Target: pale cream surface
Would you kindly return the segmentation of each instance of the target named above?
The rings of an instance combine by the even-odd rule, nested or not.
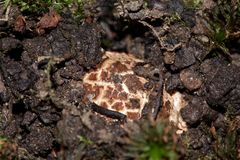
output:
[[[184,95],[177,91],[171,94],[166,91],[164,87],[163,92],[163,106],[166,107],[166,106],[168,107],[169,117],[169,121],[174,123],[177,127],[178,128],[177,133],[180,134],[187,130],[187,125],[185,121],[183,119],[180,113],[180,110],[186,106],[188,102],[184,99]]]
[[[142,77],[135,75],[132,69],[138,62],[143,62],[142,60],[138,59],[132,55],[124,53],[112,52],[106,52],[103,57],[104,60],[102,64],[100,64],[98,68],[85,75],[83,79],[84,86],[87,91],[87,98],[98,105],[111,110],[117,111],[126,115],[131,119],[137,119],[141,117],[141,112],[145,105],[149,100],[150,91],[145,89],[144,88],[144,84],[148,82],[148,80]],[[130,101],[130,99],[134,100],[139,102],[139,107],[133,107]],[[129,83],[126,82],[130,80],[133,84],[137,83],[134,87],[134,91],[130,89]],[[116,82],[113,80],[113,76],[120,78],[120,82]],[[125,95],[125,98],[118,98],[120,94]],[[119,105],[119,108],[113,107],[115,105]],[[101,76],[104,72],[105,76]],[[114,67],[120,67],[118,68],[112,68]],[[94,86],[95,88],[95,94],[94,91]]]

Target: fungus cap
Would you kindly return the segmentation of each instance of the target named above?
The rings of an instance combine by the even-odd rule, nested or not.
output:
[[[149,100],[149,96],[151,91],[144,88],[144,84],[149,81],[143,77],[136,75],[132,69],[138,63],[143,61],[130,54],[114,52],[110,52],[106,51],[103,57],[103,62],[97,66],[97,68],[84,75],[83,83],[85,90],[85,95],[84,100],[93,102],[100,106],[110,110],[116,111],[126,115],[128,119],[139,119],[141,116],[141,112],[145,105]]]

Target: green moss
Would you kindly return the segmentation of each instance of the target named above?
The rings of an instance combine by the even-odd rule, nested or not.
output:
[[[0,136],[0,151],[2,148],[4,143],[7,142],[7,138],[5,137]]]
[[[223,53],[229,57],[230,57],[230,53],[232,48],[232,42],[236,40],[240,37],[239,27],[240,21],[240,9],[239,11],[240,4],[239,0],[237,1],[230,1],[218,0],[216,1],[217,5],[212,9],[204,11],[203,21],[205,25],[206,29],[206,32],[211,40],[211,51],[214,50],[218,49],[222,51],[222,53]]]
[[[11,3],[11,0],[5,0],[4,3],[4,12]]]
[[[83,7],[84,3],[84,0],[6,0],[4,1],[5,7],[6,9],[10,4],[17,5],[23,13],[30,14],[37,14],[37,15],[41,14],[46,13],[52,8],[59,12],[60,13],[66,9],[70,10],[73,15],[76,19],[80,19],[84,18],[84,11]]]
[[[184,3],[187,8],[192,9],[196,9],[200,8],[202,4],[202,0],[183,0]]]
[[[236,120],[230,120],[226,121],[227,123],[228,128],[226,129],[227,133],[223,135],[222,136],[221,132],[217,132],[215,136],[214,137],[216,141],[215,144],[215,151],[217,155],[220,159],[237,159],[238,157],[237,140],[238,140],[237,129],[239,127],[238,124],[240,120],[239,118],[234,119]]]
[[[12,0],[12,3],[18,6],[22,12],[26,12],[40,14],[48,11],[49,7],[54,3],[50,0]]]
[[[172,14],[168,17],[164,18],[165,23],[168,25],[170,25],[176,22],[183,22],[180,15],[176,12]]]
[[[178,159],[178,155],[174,148],[176,144],[175,145],[174,138],[173,139],[175,132],[171,129],[169,124],[161,122],[155,123],[144,121],[140,126],[140,130],[131,134],[130,137],[130,142],[127,147],[128,151],[128,156],[131,157],[138,159],[147,160],[158,160],[163,159],[174,160]]]
[[[86,137],[79,135],[78,137],[80,142],[86,145],[90,145],[94,144],[93,141],[92,141]]]

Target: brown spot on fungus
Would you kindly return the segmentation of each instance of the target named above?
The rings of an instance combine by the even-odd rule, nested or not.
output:
[[[134,98],[130,99],[131,107],[131,108],[135,109],[140,107],[140,100],[138,99],[132,99]]]
[[[126,75],[125,77],[124,75],[125,82],[127,86],[129,89],[130,90],[134,92],[134,93],[138,90],[142,90],[144,85],[143,83],[142,85],[142,83],[137,76],[133,75]]]
[[[121,93],[123,90],[122,86],[120,85],[122,84],[116,84],[116,90]]]
[[[119,93],[118,98],[121,100],[127,100],[128,99],[128,95],[124,92],[120,92],[122,93]]]
[[[118,92],[115,90],[114,89],[109,98],[116,99],[117,99]]]
[[[103,90],[103,87],[95,86],[93,87],[92,88],[91,93],[94,93],[95,97],[94,95],[94,99],[95,99],[99,98],[97,97],[100,96],[100,92],[102,88]]]
[[[102,98],[110,98],[112,93],[112,89],[110,90],[111,89],[105,91],[107,92],[104,93],[104,97]]]
[[[119,111],[123,109],[124,107],[122,102],[116,102],[112,105],[112,109],[116,109],[114,110]]]
[[[127,112],[127,117],[134,120],[141,118],[140,117],[139,113],[133,112]]]
[[[121,76],[119,76],[115,74],[111,76],[112,81],[115,83],[122,83],[122,81],[120,77]],[[118,86],[119,86],[119,85],[118,84]]]
[[[128,71],[128,69],[125,64],[124,66],[121,62],[118,61],[112,64],[110,72],[115,73],[113,72],[118,72],[119,73]]]
[[[93,73],[89,75],[88,79],[93,81],[97,80],[97,74],[95,73]]]
[[[107,108],[108,104],[105,102],[101,102],[101,105],[100,106],[104,108]]]
[[[101,79],[105,81],[109,81],[108,72],[104,71],[102,71],[100,75]]]

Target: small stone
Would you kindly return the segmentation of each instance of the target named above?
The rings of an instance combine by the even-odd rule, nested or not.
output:
[[[199,36],[199,38],[202,42],[207,43],[209,43],[210,40],[209,39],[207,36],[201,35],[203,36]]]
[[[210,45],[209,41],[210,42],[209,38],[206,36],[200,36],[196,37],[192,37],[189,42],[189,48],[190,52],[194,53],[194,55],[199,61],[203,61],[205,57],[209,54],[209,49],[207,48],[210,48],[209,43]]]
[[[35,122],[34,121],[37,117],[37,115],[36,114],[29,111],[27,111],[24,115],[23,119],[21,123],[22,126],[28,127],[32,124],[31,123]]]
[[[225,117],[221,114],[219,114],[217,118],[213,123],[213,126],[217,129],[221,129],[219,128],[223,129],[226,129],[226,120],[224,119]]]
[[[6,88],[4,82],[3,83],[2,79],[0,75],[0,103],[3,103],[8,101],[9,99],[9,93]]]
[[[192,148],[194,149],[198,149],[202,147],[203,146],[202,142],[194,142],[196,143],[192,144]]]
[[[176,56],[175,52],[165,52],[164,55],[164,63],[167,64],[173,64],[175,60],[175,54]]]
[[[22,48],[22,45],[20,40],[13,38],[9,37],[5,37],[7,38],[2,38],[0,44],[1,42],[1,50],[5,51],[3,52],[8,52],[14,50],[14,49],[18,49]]]
[[[171,74],[170,76],[166,78],[165,83],[165,88],[167,92],[173,92],[175,90],[183,87],[181,81],[179,77],[179,74]]]
[[[54,139],[52,134],[48,128],[46,127],[41,127],[40,128],[39,123],[34,122],[36,123],[32,126],[31,127],[31,131],[30,133],[26,135],[26,137],[22,142],[22,146],[28,150],[30,152],[36,155],[40,155],[44,156],[48,155],[51,151],[52,145]]]
[[[240,55],[236,53],[237,54],[232,54],[231,56],[232,60],[232,64],[236,65],[236,66],[240,67]]]
[[[188,125],[192,126],[197,124],[201,122],[202,121],[210,121],[215,120],[217,113],[217,112],[213,110],[208,106],[207,102],[202,99],[203,98],[193,97],[189,102],[187,106],[181,109],[181,115],[183,119]]]
[[[131,1],[125,5],[126,9],[131,12],[135,12],[139,10],[140,10],[143,5],[144,1],[142,0],[133,0]]]
[[[174,64],[171,65],[171,69],[174,71],[182,69],[192,65],[196,62],[196,59],[194,55],[194,51],[193,48],[189,47],[188,48],[184,48],[180,49],[175,52],[176,53],[175,58]]]
[[[235,110],[234,112],[238,112],[236,111],[239,110],[240,84],[239,86],[240,78],[240,70],[238,66],[229,64],[228,62],[224,60],[217,57],[204,61],[201,65],[201,70],[206,78],[204,87],[206,99],[209,105],[216,106],[217,111],[218,110],[227,109],[230,105],[234,111]]]
[[[203,82],[202,83],[202,79],[199,73],[191,69],[185,69],[181,71],[180,74],[180,79],[185,87],[189,90],[192,91],[200,88]]]
[[[149,81],[151,82],[147,82],[144,84],[144,88],[148,90],[152,89],[154,86],[153,82]]]
[[[186,107],[181,110],[181,114],[183,118],[187,123],[187,124],[191,126],[192,125],[196,124],[202,120],[203,114],[203,108],[198,107],[194,107],[190,105],[187,105]]]
[[[49,113],[48,112],[40,114],[40,119],[43,123],[47,125],[50,124],[54,123],[60,120],[60,116],[56,113]]]

